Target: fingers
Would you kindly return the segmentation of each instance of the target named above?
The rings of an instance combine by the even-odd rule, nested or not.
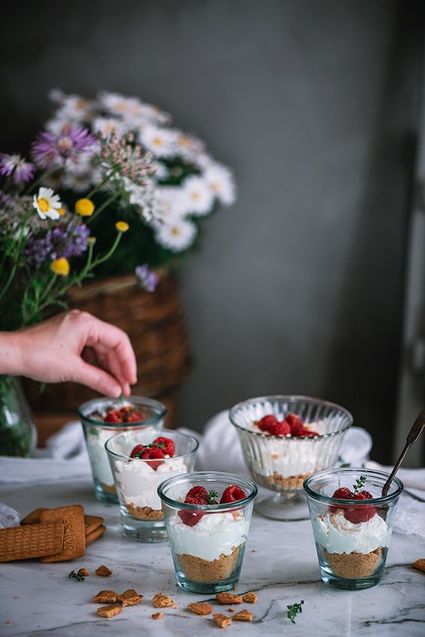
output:
[[[121,384],[117,380],[117,379],[106,371],[98,367],[93,366],[85,362],[79,357],[72,365],[72,378],[69,380],[83,384],[100,393],[112,397],[117,398],[121,395],[122,388]]]

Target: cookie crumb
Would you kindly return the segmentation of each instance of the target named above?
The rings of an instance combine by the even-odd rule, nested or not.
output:
[[[416,560],[413,564],[412,562],[412,567],[425,573],[425,558],[424,558]]]
[[[92,602],[96,603],[107,604],[112,604],[116,603],[119,599],[119,595],[115,591],[109,590],[102,590],[93,597]]]
[[[103,606],[97,609],[96,614],[97,612],[97,615],[103,618],[111,618],[116,615],[122,612],[122,606],[117,604],[112,604],[114,605]]]
[[[232,617],[233,621],[243,621],[252,622],[254,617],[254,616],[251,612],[246,609],[243,609],[237,613]]]
[[[151,619],[158,620],[163,619],[165,615],[163,612],[155,612],[157,613],[153,613],[151,617],[153,618]]]
[[[175,608],[175,603],[169,596],[159,593],[158,593],[153,596],[152,603],[155,608]]]
[[[244,603],[252,603],[252,604],[257,602],[257,594],[254,592],[246,592],[242,597]]]
[[[221,592],[216,594],[216,601],[221,605],[229,605],[238,604],[242,603],[243,599],[241,595],[234,594],[226,592]]]
[[[230,618],[221,613],[217,613],[213,615],[213,620],[218,627],[221,628],[225,628],[229,626],[232,622],[232,618]]]
[[[122,603],[123,606],[133,606],[137,604],[143,600],[143,595],[138,594],[134,589],[126,589],[122,594],[118,596],[118,600]]]
[[[109,577],[112,573],[112,572],[106,565],[102,565],[96,569],[95,572],[97,576],[105,577]]]
[[[199,602],[197,603],[192,603],[187,606],[187,610],[193,613],[193,614],[205,616],[211,614],[213,610],[213,608],[209,603]]]
[[[78,575],[85,577],[89,576],[90,574],[89,570],[85,568],[80,568],[78,571]]]

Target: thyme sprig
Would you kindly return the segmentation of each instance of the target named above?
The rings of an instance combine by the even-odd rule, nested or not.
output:
[[[358,494],[363,488],[363,487],[367,480],[367,477],[363,475],[358,478],[353,486],[353,489],[354,495]]]
[[[304,604],[304,600],[299,601],[301,602],[296,602],[292,604],[287,605],[287,618],[294,624],[296,623],[295,618],[296,620],[297,615],[302,613],[302,605]]]
[[[69,580],[70,579],[74,579],[79,582],[85,581],[85,576],[78,571],[72,570],[68,575]]]

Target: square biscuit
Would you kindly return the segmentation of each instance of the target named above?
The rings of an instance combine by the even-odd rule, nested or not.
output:
[[[64,526],[64,539],[62,552],[48,557],[42,558],[41,562],[49,563],[66,561],[81,557],[85,554],[85,537],[84,510],[81,505],[72,505],[44,511],[40,515],[40,523],[62,522]]]

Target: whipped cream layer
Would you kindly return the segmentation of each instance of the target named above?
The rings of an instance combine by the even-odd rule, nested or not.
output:
[[[195,526],[185,525],[178,514],[169,518],[168,529],[169,539],[174,553],[178,555],[189,555],[209,561],[217,559],[222,555],[230,555],[235,547],[239,547],[246,541],[249,525],[240,511],[221,513],[206,513]]]
[[[346,519],[341,512],[332,514],[320,515],[313,520],[313,526],[316,543],[320,545],[330,553],[351,553],[353,552],[367,554],[375,550],[380,547],[384,548],[389,546],[391,535],[391,530],[380,516],[376,514],[368,521],[355,524]]]
[[[310,439],[304,440],[300,439],[288,440],[284,437],[280,438],[268,437],[259,438],[256,442],[257,457],[253,457],[248,450],[247,452],[250,456],[253,470],[259,474],[265,476],[271,475],[275,472],[284,477],[291,477],[313,472],[321,468],[319,453],[319,445],[316,446]]]
[[[157,489],[160,483],[169,478],[183,473],[187,473],[187,466],[182,458],[165,458],[155,471],[149,464],[149,463],[139,459],[135,459],[128,461],[117,461],[115,465],[118,483],[118,487],[126,503],[139,507],[149,507],[155,510],[161,510],[161,501],[157,493]]]
[[[97,426],[87,426],[86,439],[94,477],[101,482],[108,485],[113,485],[114,481],[109,461],[108,455],[105,448],[105,443],[112,437],[124,431],[131,429],[124,423],[122,426],[116,425],[112,428]],[[139,441],[141,439],[143,444],[148,444],[148,441],[152,441],[156,436],[160,435],[154,427],[149,426],[137,431]],[[117,453],[125,453],[126,449],[116,448]]]

